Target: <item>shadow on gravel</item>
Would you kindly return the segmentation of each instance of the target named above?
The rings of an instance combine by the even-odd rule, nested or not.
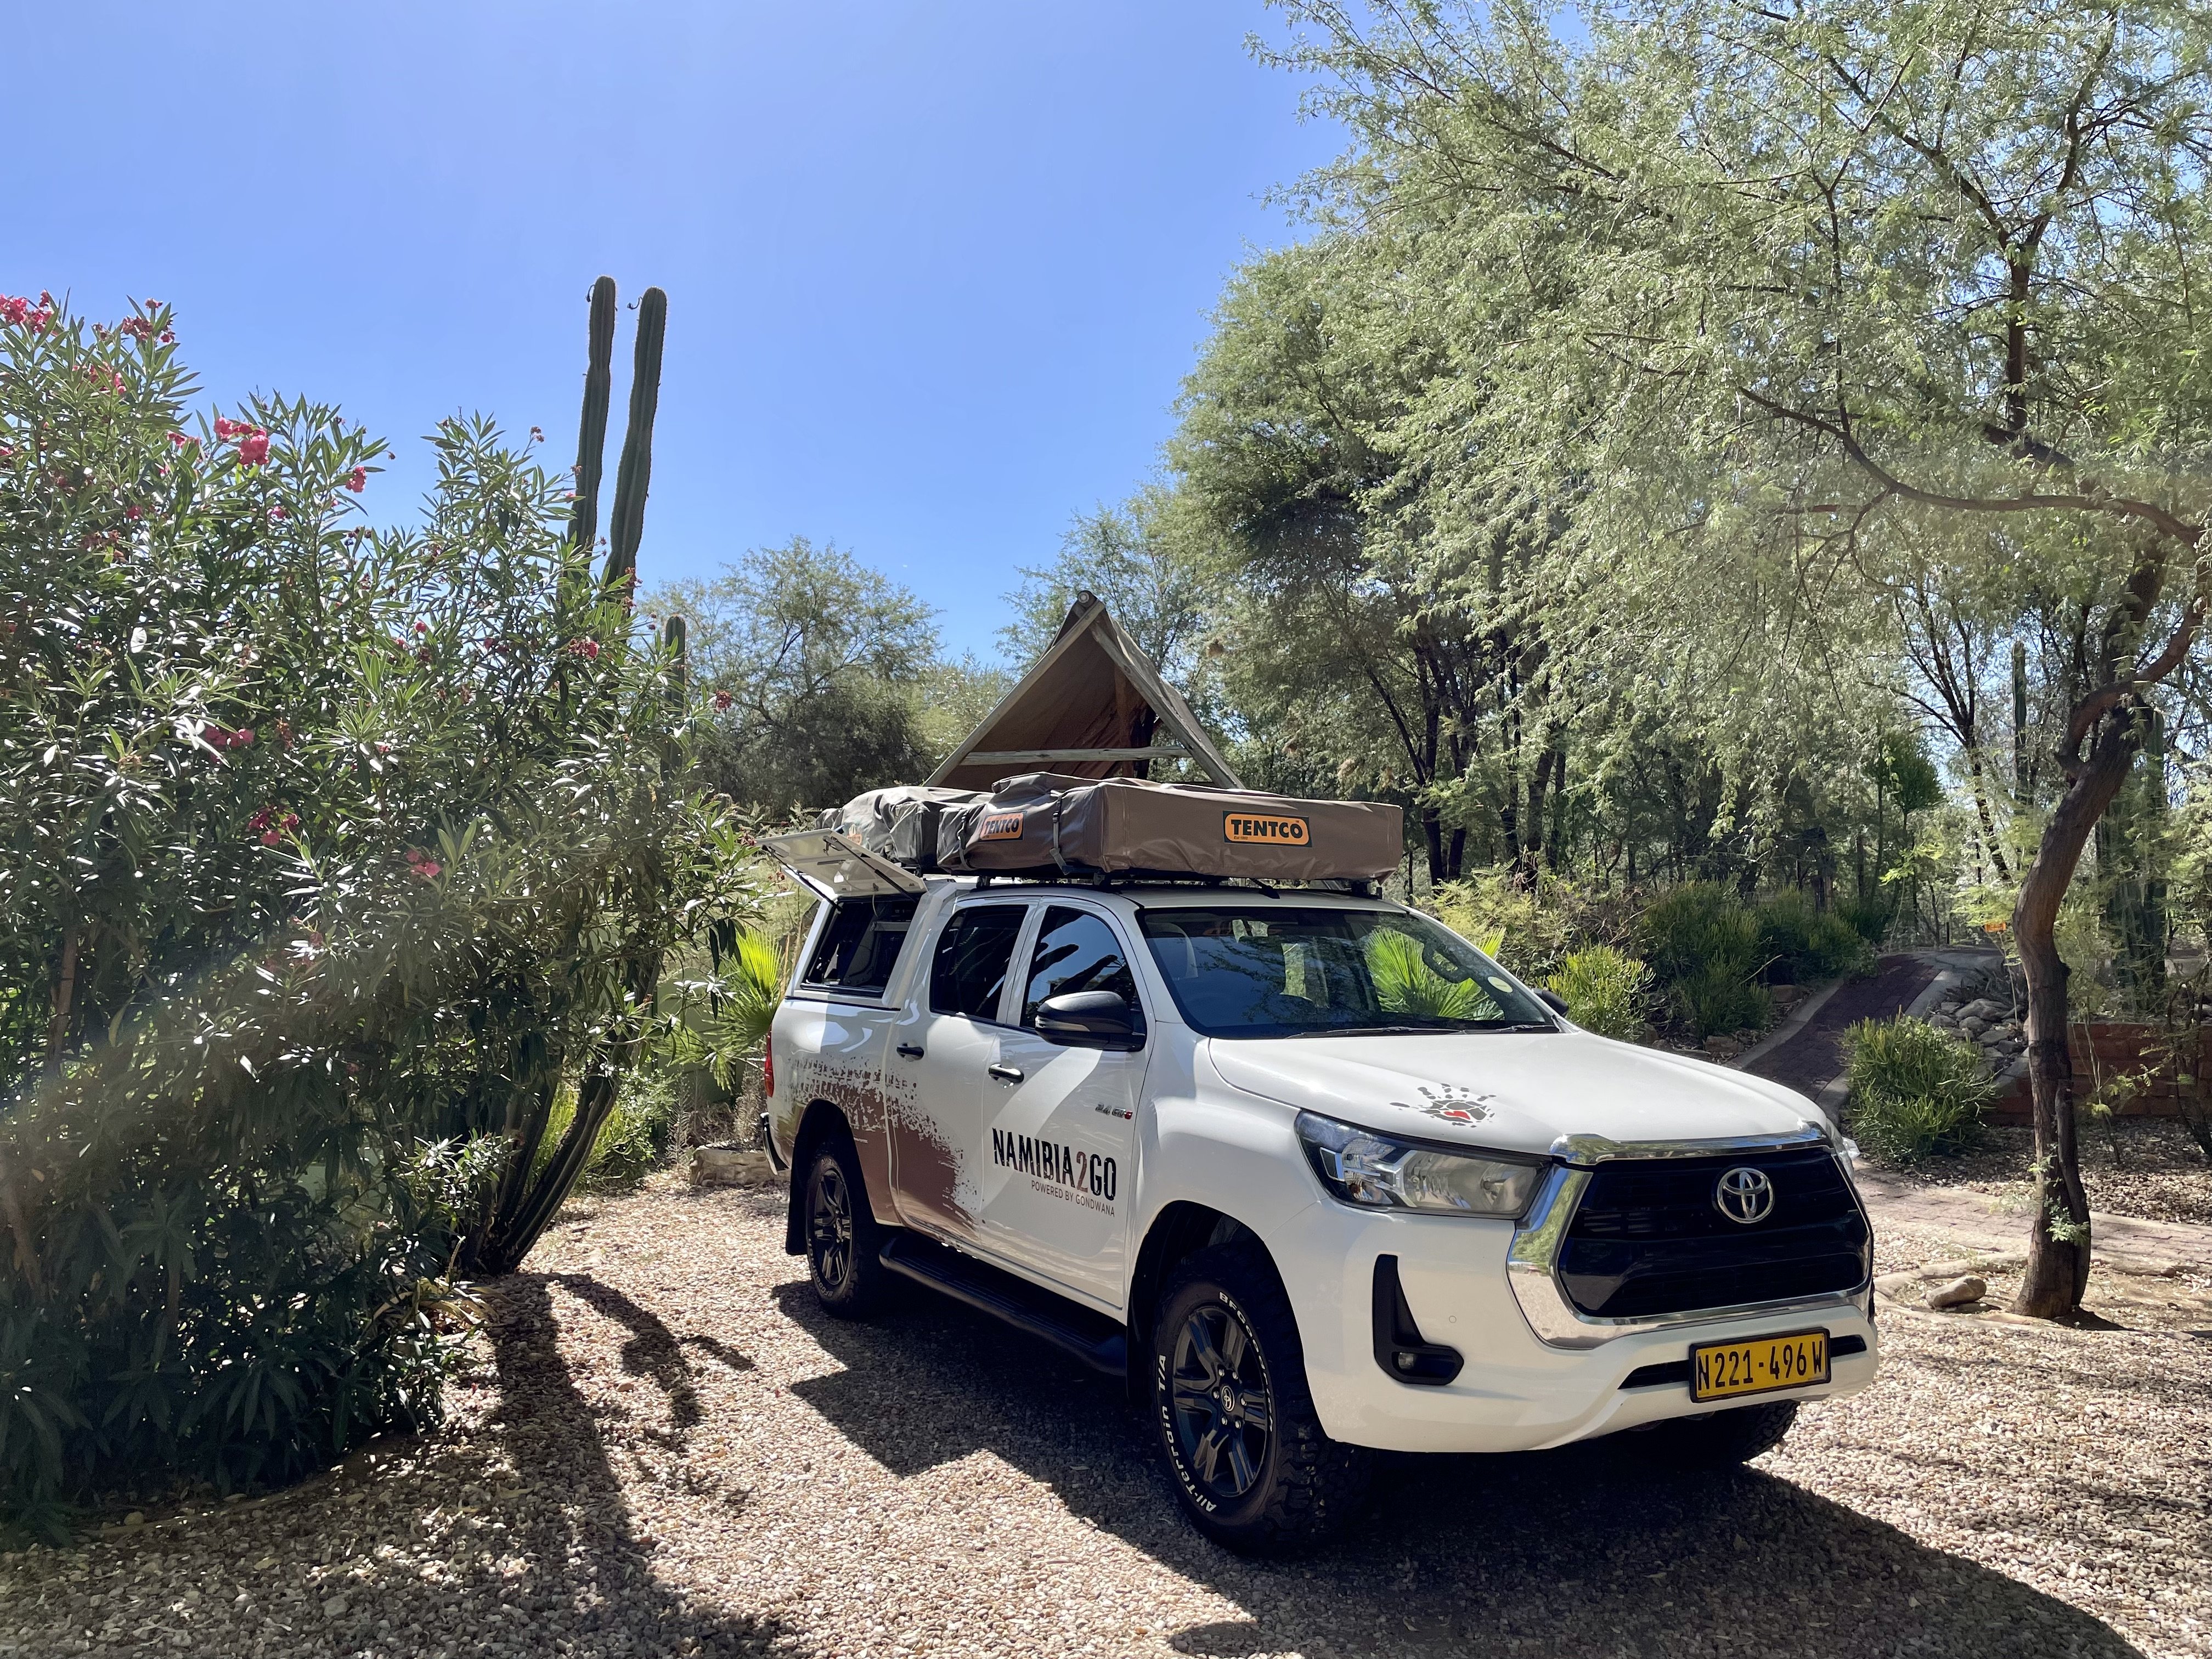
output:
[[[1370,1507],[1336,1547],[1305,1561],[1247,1562],[1216,1547],[1185,1523],[1150,1444],[1146,1422],[1117,1384],[1083,1370],[1046,1346],[917,1287],[875,1324],[856,1326],[825,1317],[802,1281],[775,1291],[781,1308],[848,1369],[793,1389],[856,1445],[902,1477],[987,1448],[1054,1490],[1072,1511],[1238,1604],[1249,1619],[1194,1626],[1174,1634],[1171,1645],[1193,1656],[1295,1650],[1312,1658],[1369,1654],[1747,1655],[1761,1659],[1926,1652],[1948,1656],[2137,1656],[2138,1650],[2096,1618],[2025,1585],[1755,1469],[1682,1477],[1640,1468],[1628,1446],[1605,1441],[1539,1455],[1389,1459]]]
[[[526,1505],[511,1522],[503,1547],[536,1561],[546,1582],[536,1588],[575,1605],[556,1620],[560,1652],[744,1655],[792,1651],[793,1634],[777,1620],[723,1616],[686,1604],[656,1581],[651,1565],[652,1542],[638,1536],[630,1524],[630,1506],[592,1407],[578,1389],[559,1351],[551,1291],[556,1285],[631,1332],[621,1356],[626,1370],[648,1376],[667,1396],[677,1438],[700,1417],[696,1393],[682,1344],[659,1319],[622,1293],[586,1275],[519,1273],[490,1287],[490,1333],[502,1401],[500,1431],[517,1466],[550,1501]],[[744,1356],[711,1343],[719,1362],[749,1370]]]

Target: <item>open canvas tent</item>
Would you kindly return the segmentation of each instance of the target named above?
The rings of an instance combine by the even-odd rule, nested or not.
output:
[[[984,791],[1008,775],[1041,769],[1086,779],[1149,775],[1150,763],[1187,760],[1218,786],[1241,789],[1242,783],[1184,701],[1094,595],[1081,592],[1054,641],[988,716],[948,756],[927,781],[931,786]]]

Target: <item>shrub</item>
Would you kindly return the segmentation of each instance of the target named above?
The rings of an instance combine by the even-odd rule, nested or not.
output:
[[[671,1083],[663,1071],[656,1067],[635,1070],[625,1078],[613,1109],[596,1138],[584,1179],[593,1187],[618,1188],[635,1187],[666,1157],[676,1115],[676,1097]]]
[[[1775,982],[1796,983],[1850,973],[1861,966],[1869,954],[1867,946],[1851,924],[1833,911],[1816,912],[1808,894],[1790,888],[1758,904],[1759,951],[1765,963],[1765,976]]]
[[[1753,981],[1760,967],[1759,919],[1731,890],[1714,882],[1689,883],[1662,895],[1648,906],[1640,922],[1648,960],[1662,985],[1676,1020],[1698,1037],[1765,1024],[1771,1004]]]
[[[1670,990],[1680,1021],[1698,1038],[1742,1030],[1763,1029],[1771,1015],[1771,1002],[1764,988],[1722,963],[1714,963],[1676,981]]]
[[[1539,984],[1558,971],[1568,953],[1592,943],[1619,943],[1626,931],[1614,908],[1559,874],[1546,869],[1533,876],[1501,866],[1434,886],[1423,900],[1424,907],[1444,924],[1526,981]]]
[[[1854,930],[1869,948],[1878,951],[1896,915],[1897,904],[1894,895],[1881,890],[1859,897],[1836,900],[1832,912]]]
[[[1996,1084],[1983,1070],[1979,1052],[1971,1042],[1918,1019],[1902,1018],[1887,1021],[1863,1020],[1850,1027],[1844,1038],[1850,1091],[1852,1133],[1863,1145],[1900,1164],[1911,1164],[1931,1155],[1952,1155],[1968,1147],[1978,1132],[1982,1111],[1996,1093]]]
[[[1579,1025],[1600,1036],[1632,1042],[1642,1037],[1647,1024],[1646,1004],[1652,977],[1644,963],[1613,947],[1600,945],[1567,954],[1547,986],[1568,1003],[1570,1017]]]
[[[1663,981],[1676,982],[1711,969],[1723,971],[1747,981],[1760,966],[1759,920],[1729,889],[1715,882],[1694,882],[1677,887],[1655,899],[1645,910],[1640,922],[1650,965]]]
[[[678,783],[690,718],[670,659],[629,636],[628,610],[567,539],[567,490],[483,422],[447,422],[435,436],[440,481],[422,528],[371,531],[356,508],[383,446],[323,404],[264,401],[190,436],[167,312],[147,310],[100,331],[60,315],[0,321],[0,1503],[36,1506],[95,1484],[193,1474],[224,1485],[279,1480],[325,1463],[370,1432],[434,1421],[458,1294],[447,1276],[513,1265],[580,1167],[641,1042],[664,946],[741,904],[735,833]],[[584,1079],[574,1133],[547,1153],[546,1115],[564,1075]]]

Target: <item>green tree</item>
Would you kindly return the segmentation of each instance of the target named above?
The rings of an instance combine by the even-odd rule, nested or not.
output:
[[[947,687],[932,611],[912,593],[840,550],[798,538],[784,547],[754,550],[711,581],[676,583],[653,594],[648,608],[688,619],[695,678],[707,691],[718,716],[700,751],[701,774],[709,787],[774,815],[841,804],[865,789],[923,777],[933,763],[920,705],[933,683]]]
[[[1155,483],[1118,506],[1101,505],[1073,521],[1051,565],[1022,569],[1023,582],[1008,598],[1017,619],[999,631],[1006,656],[1018,663],[1034,659],[1053,641],[1079,592],[1090,592],[1105,601],[1113,617],[1185,695],[1204,701],[1205,644],[1215,616],[1214,579],[1206,527],[1186,496]]]
[[[2045,0],[1861,0],[1754,8],[1667,0],[1590,9],[1571,41],[1528,4],[1387,11],[1372,29],[1348,7],[1321,0],[1289,7],[1312,31],[1288,55],[1335,80],[1328,101],[1364,146],[1325,185],[1345,209],[1451,225],[1462,286],[1492,316],[1520,309],[1529,325],[1486,368],[1488,398],[1426,452],[1478,497],[1515,480],[1572,503],[1591,591],[1680,616],[1686,597],[1717,627],[1887,614],[1915,549],[1933,536],[1972,550],[1982,579],[2011,566],[2024,623],[2035,595],[2057,596],[2084,618],[2077,677],[2050,742],[2061,783],[2021,883],[2013,928],[2027,980],[2039,1195],[2018,1309],[2053,1316],[2076,1305],[2090,1260],[2065,1038],[2065,973],[2052,927],[2086,842],[2126,776],[2159,691],[2199,646],[2212,383],[2203,358],[2212,17],[2181,3],[2080,8]]]

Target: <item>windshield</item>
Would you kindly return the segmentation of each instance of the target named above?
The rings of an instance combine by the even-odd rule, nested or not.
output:
[[[1551,1012],[1482,954],[1441,927],[1411,914],[1326,908],[1290,909],[1147,908],[1140,919],[1146,940],[1185,1020],[1205,1035],[1236,1038],[1556,1028]]]

